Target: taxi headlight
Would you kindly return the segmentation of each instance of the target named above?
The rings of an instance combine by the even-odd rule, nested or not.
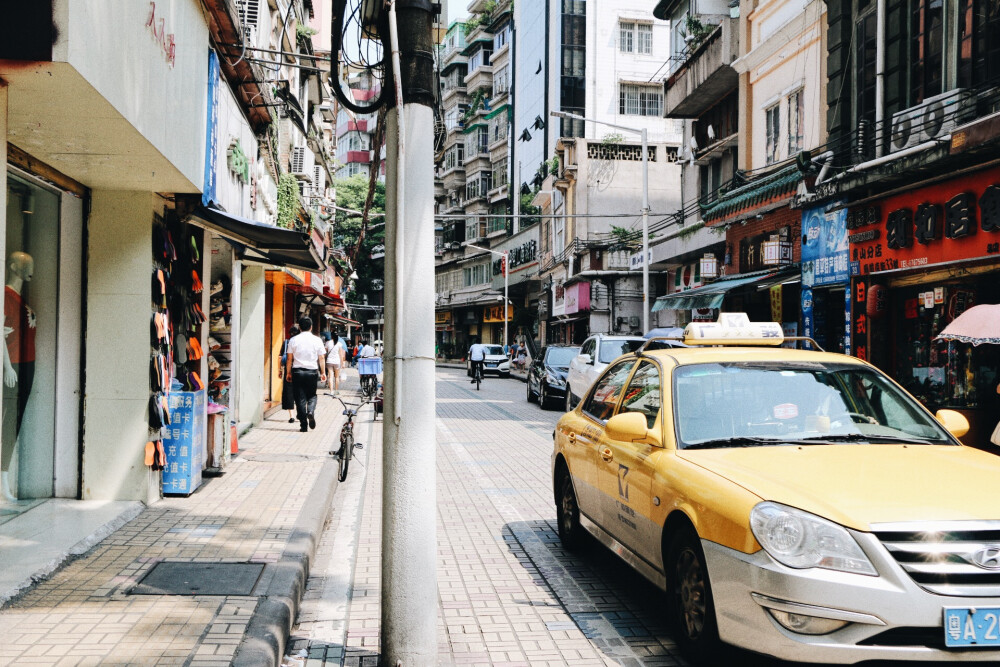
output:
[[[798,569],[819,568],[873,576],[879,575],[854,538],[841,526],[812,514],[773,502],[761,502],[750,511],[750,522],[752,531],[756,539],[770,556],[786,566]]]

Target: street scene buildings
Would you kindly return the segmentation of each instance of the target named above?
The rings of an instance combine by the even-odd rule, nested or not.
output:
[[[884,659],[892,647],[946,662],[963,646],[942,620],[959,608],[972,626],[1000,608],[1000,593],[974,576],[998,569],[1000,516],[980,517],[955,498],[920,500],[923,513],[867,517],[836,511],[846,458],[811,465],[828,473],[816,504],[742,478],[757,446],[780,441],[811,452],[817,438],[968,451],[969,488],[989,480],[1000,439],[1000,316],[985,308],[1000,303],[1000,9],[999,0],[602,0],[205,0],[0,2],[0,249],[5,308],[0,450],[0,664],[106,664],[714,664],[698,635],[751,650],[740,661]],[[868,609],[795,595],[721,586],[713,599],[710,570],[727,557],[769,573],[799,570],[840,578],[892,574],[934,611],[903,625],[873,600]],[[766,381],[733,392],[734,376],[770,363],[804,374],[814,363],[851,378],[815,382],[851,394],[843,434],[827,402],[806,415],[812,383],[743,420],[761,432],[723,428],[768,393]],[[686,459],[752,494],[703,483],[719,498],[732,492],[731,517],[697,520],[711,500],[689,489],[656,495],[657,484],[696,477],[652,468],[687,447]],[[846,548],[820,563],[781,559],[761,527],[775,516]],[[657,346],[704,348],[716,386],[677,371],[698,354],[656,352]],[[967,660],[995,659],[998,644],[973,627]],[[291,343],[305,317],[320,342],[307,352]],[[686,439],[681,422],[692,415],[713,436]],[[598,466],[588,479],[572,457],[576,445]],[[742,615],[751,599],[756,625],[712,624]],[[819,635],[849,651],[813,655]],[[859,478],[875,484],[877,461],[857,465]],[[608,525],[654,537],[639,547]],[[585,533],[612,551],[577,550]],[[318,397],[297,377],[306,358]],[[712,458],[722,441],[744,460]],[[911,544],[941,535],[926,557]],[[767,474],[800,465],[776,457]],[[569,391],[574,371],[595,381]],[[725,346],[753,348],[742,362]],[[964,315],[979,328],[955,334]]]

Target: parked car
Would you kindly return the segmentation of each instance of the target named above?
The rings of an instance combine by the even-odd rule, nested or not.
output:
[[[544,347],[538,357],[534,358],[529,366],[526,380],[527,390],[527,402],[533,402],[537,400],[543,409],[547,409],[554,400],[564,400],[566,389],[566,376],[570,362],[579,352],[580,348],[576,346],[558,346],[554,345]]]
[[[486,345],[486,350],[484,367],[483,372],[484,376],[490,374],[496,374],[501,377],[509,377],[510,373],[510,361],[508,357],[504,352],[503,347],[499,345]],[[467,358],[466,363],[468,376],[472,377],[471,362]]]
[[[685,337],[689,348],[637,352],[614,361],[584,396],[578,408],[560,418],[554,433],[552,472],[559,538],[567,549],[577,548],[588,532],[667,594],[665,616],[674,622],[679,647],[702,664],[721,664],[723,643],[794,662],[846,664],[867,661],[1000,662],[1000,456],[960,444],[970,425],[961,413],[945,409],[932,414],[877,368],[852,356],[779,347],[786,341],[777,323],[752,323],[742,314],[725,313],[718,323],[689,324]]]
[[[580,348],[580,352],[569,365],[567,390],[564,396],[565,408],[566,412],[572,409],[610,362],[622,355],[638,349],[645,341],[644,337],[603,334],[595,334],[586,339]]]

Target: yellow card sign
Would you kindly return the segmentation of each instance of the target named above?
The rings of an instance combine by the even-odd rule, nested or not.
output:
[[[452,321],[452,312],[450,311],[435,312],[435,324],[450,324]]]
[[[782,284],[770,286],[770,298],[772,321],[780,323],[783,321],[782,302]]]
[[[483,315],[483,323],[500,323],[504,322],[504,311],[502,305],[484,307]],[[508,305],[507,320],[510,321],[513,317],[513,306]]]

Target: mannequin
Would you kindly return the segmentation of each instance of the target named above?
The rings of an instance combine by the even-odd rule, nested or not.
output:
[[[28,399],[32,388],[35,365],[35,336],[37,324],[35,313],[22,299],[22,292],[26,283],[33,279],[34,261],[29,254],[18,251],[9,256],[7,268],[7,279],[4,298],[4,372],[2,432],[0,443],[0,502],[17,500],[11,491],[9,472]]]

